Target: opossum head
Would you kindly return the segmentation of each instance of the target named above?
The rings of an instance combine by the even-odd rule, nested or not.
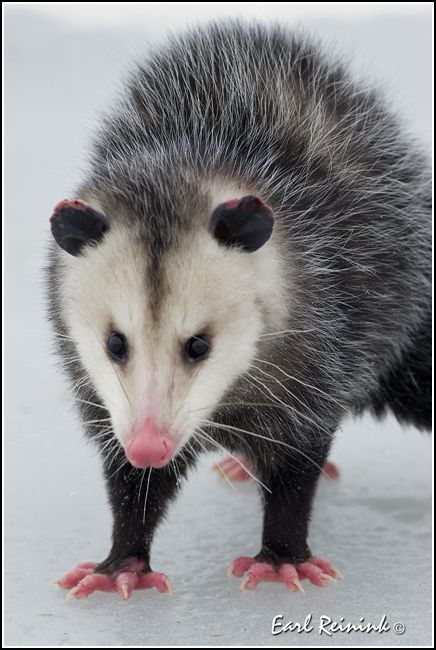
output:
[[[247,371],[255,358],[261,335],[283,326],[285,302],[280,255],[272,235],[274,219],[272,210],[260,199],[251,195],[209,196],[196,216],[185,221],[193,227],[179,228],[177,237],[169,237],[166,244],[161,243],[172,226],[162,222],[151,235],[151,221],[116,217],[94,201],[62,201],[56,206],[51,222],[52,233],[59,247],[60,296],[62,316],[68,334],[102,404],[109,411],[112,429],[130,462],[137,467],[164,467],[194,435],[199,434],[237,379]]]

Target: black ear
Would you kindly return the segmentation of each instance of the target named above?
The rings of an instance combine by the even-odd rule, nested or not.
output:
[[[272,233],[274,222],[272,211],[256,196],[247,196],[240,199],[232,199],[221,204],[213,211],[210,221],[209,228],[215,238],[221,243],[227,246],[237,246],[248,252],[254,252],[263,246],[268,240]]]
[[[58,245],[71,255],[76,256],[81,254],[85,245],[92,243],[97,243],[103,236],[105,232],[109,227],[108,223],[104,215],[95,210],[85,203],[78,200],[62,200],[54,207],[54,212],[50,220],[51,230],[52,234]]]

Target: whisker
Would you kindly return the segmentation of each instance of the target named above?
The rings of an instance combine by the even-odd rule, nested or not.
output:
[[[113,364],[109,364],[116,377],[124,394],[131,409],[133,410],[132,404],[130,400],[127,392],[123,382],[118,372],[118,370]],[[103,350],[106,355],[105,348],[100,338],[88,321],[88,326],[93,333],[100,346]]]
[[[284,375],[290,379],[295,381],[300,384],[321,394],[338,405],[341,409],[345,410],[345,408],[340,402],[317,387],[307,383],[287,373],[278,365],[268,361],[256,358],[254,358],[254,362],[255,361],[268,365],[272,366],[276,368]]]
[[[78,361],[80,361],[80,357],[76,357],[72,358],[70,356],[69,360],[62,358],[61,362],[63,366],[69,365]]]
[[[119,467],[115,469],[115,471],[109,476],[107,480],[110,481],[127,463],[128,465],[128,460],[125,458]],[[113,459],[112,460],[113,462]]]
[[[207,434],[201,429],[199,429],[195,432],[198,433],[214,444],[221,449],[239,464],[250,476],[252,478],[258,483],[266,490],[271,493],[271,490],[265,485],[255,476],[251,472],[240,460],[221,445],[215,440]],[[206,421],[207,425],[209,423]]]
[[[142,487],[143,482],[146,471],[146,468],[143,469],[143,470],[141,479],[139,489],[138,496],[138,501],[137,499],[138,504],[140,502],[140,498]]]
[[[227,475],[223,468],[217,463],[216,465],[215,465],[224,477],[227,482],[233,490],[236,490],[236,488]],[[199,439],[197,439],[197,441],[205,452],[207,452],[207,449]]]
[[[60,334],[56,332],[51,331],[49,336],[53,337],[63,339],[70,341],[74,341],[74,339],[65,335]],[[48,333],[45,331],[39,330],[27,330],[29,334],[34,334],[45,335]]]
[[[219,463],[216,463],[215,466],[220,472],[223,476],[227,482],[233,490],[236,490],[236,488],[229,478],[224,470],[220,465]]]
[[[81,376],[72,388],[73,393],[74,392],[81,387],[88,385],[91,383],[91,379],[86,375]]]
[[[317,328],[310,328],[312,329],[302,330],[295,329],[291,330],[285,330],[268,333],[262,335],[261,334],[259,338],[265,338],[270,337],[279,336],[287,334],[294,334],[309,333],[317,330],[315,329]]]
[[[235,401],[233,402],[226,402],[218,403],[214,405],[210,405],[189,410],[189,413],[195,413],[199,411],[206,410],[213,408],[239,406],[260,407],[264,407],[289,410],[290,408],[288,405],[275,403],[271,401],[265,402],[253,402]],[[256,390],[258,390],[256,386]]]
[[[146,507],[147,503],[149,488],[150,481],[152,469],[152,467],[150,467],[149,470],[147,484],[145,497],[144,504],[143,516],[142,523],[145,524]]]
[[[309,409],[308,405],[304,402],[298,397],[281,381],[278,378],[253,364],[250,366],[265,376],[274,381],[283,388],[283,390],[300,404],[306,409]],[[268,388],[259,380],[261,379],[257,378],[260,383],[266,388]],[[250,375],[252,379],[256,378]]]
[[[126,456],[122,453],[123,451],[119,444],[117,439],[114,437],[113,439],[114,445],[112,449],[111,450],[111,454],[113,451],[113,456],[109,464],[108,469],[109,470],[113,464],[114,460],[121,458],[121,459],[125,460],[126,463],[128,463]],[[122,464],[121,467],[123,466]]]
[[[317,422],[312,418],[303,413],[294,407],[288,405],[284,402],[270,389],[258,378],[252,375],[247,372],[246,374],[254,381],[258,384],[269,393],[272,397],[283,405],[287,406],[288,409],[296,414],[298,418],[301,418],[307,421],[311,424],[325,433],[330,437],[332,437],[331,432],[324,428]],[[272,378],[283,387],[285,391],[289,394],[306,408],[308,408],[307,405],[298,398],[281,383],[281,382],[271,375]],[[255,369],[260,370],[259,367]]]
[[[94,420],[88,421],[84,421],[83,424],[96,424],[98,423],[110,421],[112,419],[109,417],[107,418],[96,419]]]
[[[74,397],[75,401],[89,405],[94,406],[102,410],[108,411],[107,410],[103,405],[95,403],[90,401],[84,400],[80,398]]]
[[[322,467],[316,463],[313,459],[300,449],[288,444],[283,441],[271,438],[258,433],[256,433],[228,425],[218,423],[206,420],[202,420],[202,422],[210,426],[217,428],[226,429],[231,431],[235,431],[243,433],[275,443],[283,446],[287,448],[293,452],[297,452],[303,456],[308,460],[318,469],[326,476],[327,476]]]
[[[107,449],[109,452],[110,453],[106,456],[108,457],[112,450],[111,449],[112,446],[114,441],[113,442],[113,438],[109,438],[109,439],[103,446],[98,452],[100,455],[106,459],[106,457],[104,453]]]
[[[100,433],[98,430],[107,428],[109,426],[106,424],[90,424],[86,426],[92,429],[97,429],[97,432]],[[94,433],[91,434],[94,436]],[[111,425],[110,426],[112,429]]]
[[[107,434],[112,433],[114,433],[112,427],[108,427],[92,435],[92,439],[93,441],[98,440],[101,438],[104,438]]]
[[[286,403],[273,393],[275,392],[270,389],[262,382],[257,378],[246,372],[244,378],[253,387],[261,392],[264,396],[268,397],[268,395],[263,391],[266,390],[272,398],[284,408],[290,412],[295,416],[295,413],[298,417],[299,411],[293,407]],[[259,383],[260,385],[262,388],[259,387]]]
[[[175,471],[177,470],[178,479],[179,483],[182,481],[182,477],[179,466],[175,457],[174,456],[173,461]],[[180,488],[179,489],[180,491]]]

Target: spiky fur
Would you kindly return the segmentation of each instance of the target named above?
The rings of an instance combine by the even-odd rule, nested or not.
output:
[[[97,205],[120,229],[136,233],[143,280],[151,311],[159,312],[163,303],[164,277],[189,238],[207,222],[213,201],[233,187],[242,187],[261,197],[274,210],[275,228],[269,254],[283,261],[279,272],[270,276],[283,284],[275,299],[286,310],[273,316],[271,304],[262,306],[263,323],[251,369],[229,383],[227,395],[212,410],[213,421],[221,427],[204,425],[202,439],[194,438],[177,459],[182,474],[203,445],[214,444],[245,452],[264,485],[265,515],[262,556],[295,561],[308,556],[306,539],[310,505],[319,470],[327,454],[333,434],[345,414],[370,408],[379,415],[389,406],[399,419],[427,429],[431,427],[431,194],[427,160],[388,109],[379,94],[354,83],[340,64],[330,64],[310,41],[281,29],[235,23],[223,23],[192,31],[155,52],[133,72],[119,105],[103,119],[93,147],[87,178],[79,188],[79,196]],[[153,529],[175,488],[171,468],[155,471],[147,491],[150,502],[147,518],[136,501],[143,474],[123,470],[121,451],[104,431],[97,440],[111,452],[105,464],[115,521],[113,550],[101,570],[113,569],[120,558],[135,555],[147,558]],[[72,333],[65,308],[65,291],[80,292],[80,286],[72,280],[70,261],[53,247],[49,271],[50,313],[85,422],[111,417],[111,410],[103,405]],[[116,253],[122,257],[134,254],[120,246]],[[122,511],[123,498],[130,504],[130,516]],[[119,461],[122,468],[111,477]]]

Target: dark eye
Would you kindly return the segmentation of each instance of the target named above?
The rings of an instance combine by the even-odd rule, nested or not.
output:
[[[107,340],[107,348],[109,352],[115,359],[120,360],[125,360],[127,353],[127,341],[125,336],[119,333],[115,332],[111,332]]]
[[[197,335],[187,340],[185,344],[184,349],[185,358],[190,362],[196,362],[206,357],[209,351],[210,347],[210,343],[208,337],[204,335]]]

